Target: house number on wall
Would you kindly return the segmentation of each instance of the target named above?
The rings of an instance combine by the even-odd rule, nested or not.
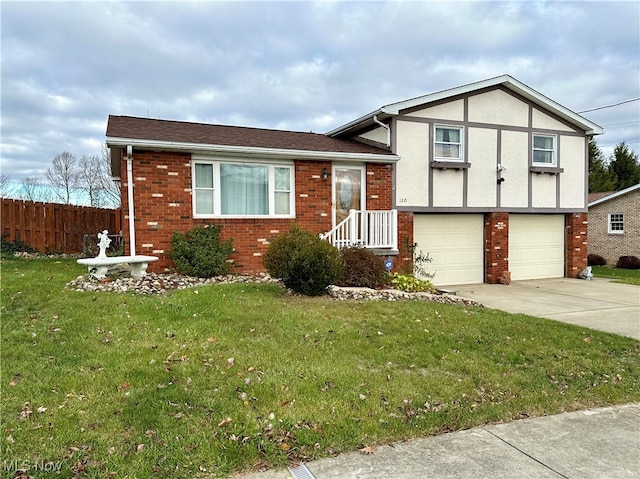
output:
[[[407,203],[407,198],[399,198],[398,201],[398,203]]]

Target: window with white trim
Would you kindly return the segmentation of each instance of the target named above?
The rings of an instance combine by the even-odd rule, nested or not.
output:
[[[544,166],[556,166],[557,163],[556,158],[556,137],[552,135],[533,134],[533,157],[532,159],[533,165]]]
[[[193,160],[193,199],[194,217],[292,217],[294,212],[293,175],[293,164],[272,164],[231,161]]]
[[[613,234],[624,234],[624,213],[608,213],[608,233]]]
[[[464,161],[463,154],[463,128],[450,126],[440,126],[436,125],[434,133],[434,161]]]

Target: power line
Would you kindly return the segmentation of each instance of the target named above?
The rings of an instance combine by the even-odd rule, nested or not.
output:
[[[624,101],[614,104],[599,107],[582,111],[578,112],[580,114],[599,110],[613,107],[618,106],[640,100],[640,96],[636,98]]]
[[[615,126],[631,124],[640,123],[640,120],[635,120],[637,121],[632,121],[619,123],[607,124],[601,125],[604,126]]]

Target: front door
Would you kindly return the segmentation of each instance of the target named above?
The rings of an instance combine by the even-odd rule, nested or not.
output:
[[[333,175],[334,181],[334,196],[333,200],[334,222],[335,226],[347,218],[351,209],[358,210],[363,209],[364,201],[364,191],[363,184],[364,168],[356,166],[335,166]]]

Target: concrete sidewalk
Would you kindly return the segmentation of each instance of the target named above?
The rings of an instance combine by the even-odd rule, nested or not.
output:
[[[306,464],[313,477],[299,475],[299,479],[430,479],[473,479],[477,478],[506,479],[546,478],[581,479],[629,479],[640,478],[640,403],[515,421],[509,423],[481,427],[375,448],[373,454],[351,453]],[[293,476],[287,469],[240,476],[244,479],[285,479]]]
[[[514,281],[508,286],[493,284],[482,284],[447,286],[442,288],[455,292],[459,296],[477,301],[487,307],[514,313],[521,313],[556,320],[640,339],[640,287],[632,285],[614,283],[607,279],[597,278],[590,281],[566,278]]]

